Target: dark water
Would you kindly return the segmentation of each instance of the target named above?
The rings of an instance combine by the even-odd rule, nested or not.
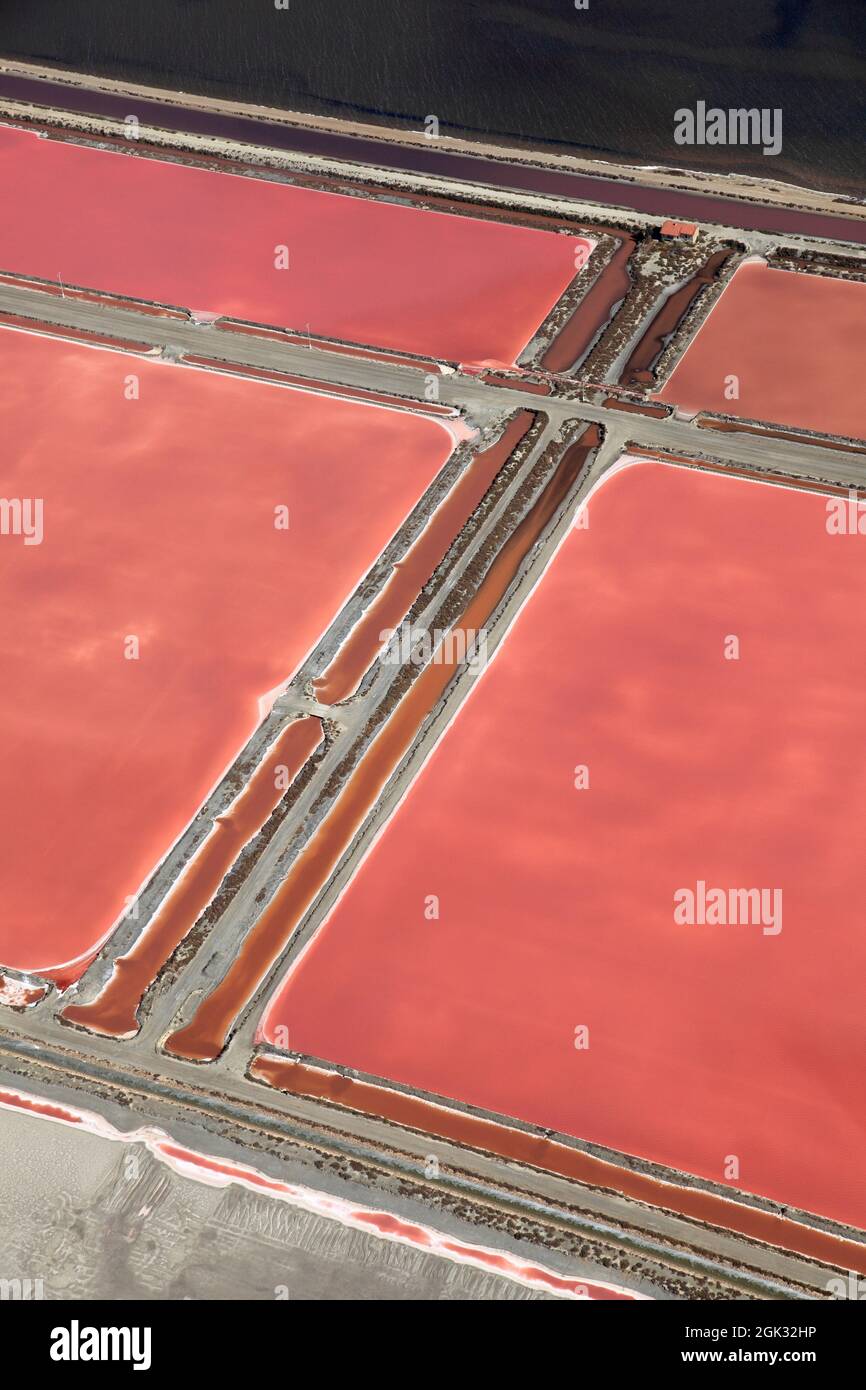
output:
[[[589,0],[588,11],[576,11],[571,0],[289,0],[289,9],[278,11],[273,0],[0,0],[0,53],[157,85],[308,111],[420,128],[429,113],[439,117],[442,129],[588,151],[597,156],[729,170],[771,176],[863,196],[866,191],[862,136],[866,125],[866,0]],[[674,111],[702,100],[714,106],[782,108],[784,149],[773,159],[747,148],[682,147],[673,142]]]

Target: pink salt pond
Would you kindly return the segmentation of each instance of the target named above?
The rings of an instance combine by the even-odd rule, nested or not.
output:
[[[589,504],[589,529],[572,531],[490,665],[308,949],[294,965],[265,1015],[264,1037],[299,1053],[545,1127],[866,1228],[857,1089],[866,1059],[861,1022],[866,940],[862,927],[862,827],[866,813],[866,762],[858,754],[866,673],[866,541],[829,532],[826,497],[641,460],[604,480]],[[711,890],[766,890],[754,916],[722,925],[700,896]],[[692,893],[693,922],[675,915]]]
[[[341,195],[259,178],[206,170],[121,150],[96,150],[0,126],[0,179],[15,192],[15,213],[0,224],[0,269],[148,300],[451,361],[513,364],[593,248],[593,240],[493,220],[420,209],[360,196]]]
[[[866,283],[774,269],[752,260],[740,266],[658,396],[693,413],[703,410],[824,433],[860,438],[866,437],[866,395],[862,389],[866,368]]]
[[[454,444],[449,428],[431,418],[166,364],[5,329],[0,330],[0,428],[5,439],[3,497],[23,503],[20,528],[0,534],[0,660],[4,674],[0,708],[0,804],[4,808],[0,846],[0,964],[28,972],[55,969],[92,951],[174,842],[258,724],[260,700],[290,677],[447,460]]]

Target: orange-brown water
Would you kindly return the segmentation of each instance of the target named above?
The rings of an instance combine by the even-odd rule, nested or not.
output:
[[[338,864],[347,847],[453,677],[457,662],[453,656],[424,668],[368,750],[335,803],[238,950],[237,956],[223,978],[199,1005],[189,1023],[169,1036],[165,1044],[168,1052],[191,1060],[212,1061],[223,1049],[235,1019],[285,947],[297,925]],[[471,635],[481,630],[502,599],[526,557],[568,494],[601,436],[594,425],[565,452],[554,475],[529,512],[501,548],[454,630],[470,644]]]

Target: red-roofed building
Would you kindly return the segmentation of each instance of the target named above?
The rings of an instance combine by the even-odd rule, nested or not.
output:
[[[681,240],[688,240],[694,242],[697,236],[698,230],[696,224],[671,220],[665,220],[660,229],[660,234],[663,238]]]

